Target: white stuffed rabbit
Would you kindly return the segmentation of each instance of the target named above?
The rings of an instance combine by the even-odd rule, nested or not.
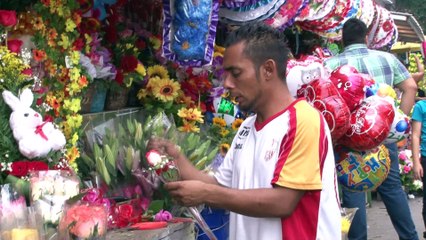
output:
[[[43,122],[42,117],[38,112],[34,111],[31,107],[33,100],[33,92],[29,89],[24,89],[20,95],[19,98],[9,91],[5,90],[2,94],[4,101],[11,107],[12,111],[10,118],[10,126],[13,132],[14,137],[18,143],[21,154],[29,159],[46,156],[51,150],[59,150],[64,147],[66,140],[64,135],[60,130],[56,129],[51,122]]]

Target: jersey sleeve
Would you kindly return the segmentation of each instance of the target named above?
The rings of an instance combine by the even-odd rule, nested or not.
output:
[[[276,166],[273,179],[271,183],[276,185],[293,189],[308,190],[322,190],[322,169],[328,150],[328,145],[325,122],[318,111],[305,102],[305,104],[300,104],[295,106],[290,111],[290,130],[283,138],[280,149],[280,154]]]

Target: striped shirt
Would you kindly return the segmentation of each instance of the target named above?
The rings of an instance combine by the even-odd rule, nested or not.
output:
[[[325,66],[332,70],[334,70],[340,66],[345,65],[349,65],[355,67],[360,72],[372,76],[376,83],[385,83],[391,86],[397,85],[410,77],[410,74],[403,64],[393,55],[386,52],[368,49],[365,44],[353,44],[346,47],[342,53],[325,61]]]
[[[292,214],[286,218],[257,218],[231,213],[230,218],[230,240],[335,240],[341,239],[341,219],[335,171],[335,165],[330,132],[322,115],[304,100],[298,99],[285,109],[260,124],[256,122],[256,116],[249,117],[242,123],[224,160],[215,175],[216,179],[220,184],[231,188],[244,189],[270,188],[277,186],[305,191]]]

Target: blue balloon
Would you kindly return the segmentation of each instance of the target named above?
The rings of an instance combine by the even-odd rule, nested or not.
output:
[[[397,123],[395,128],[397,132],[404,132],[406,131],[408,127],[408,123],[404,120],[402,120]]]

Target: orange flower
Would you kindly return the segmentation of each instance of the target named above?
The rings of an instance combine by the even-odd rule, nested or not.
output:
[[[79,85],[82,87],[86,87],[88,85],[88,81],[86,77],[86,76],[83,75],[80,79],[79,81]]]
[[[73,14],[73,19],[76,25],[79,26],[81,22],[81,15],[76,12],[74,13]]]
[[[34,60],[40,62],[40,61],[44,61],[46,58],[47,57],[46,54],[43,50],[39,50],[35,49],[34,48],[33,53]]]
[[[44,29],[45,26],[44,25],[43,21],[41,17],[36,17],[38,18],[35,18],[34,22],[34,26],[35,30],[40,30]]]
[[[51,28],[53,29],[49,29],[48,34],[48,38],[53,40],[57,38],[58,34],[56,30],[57,29]]]

